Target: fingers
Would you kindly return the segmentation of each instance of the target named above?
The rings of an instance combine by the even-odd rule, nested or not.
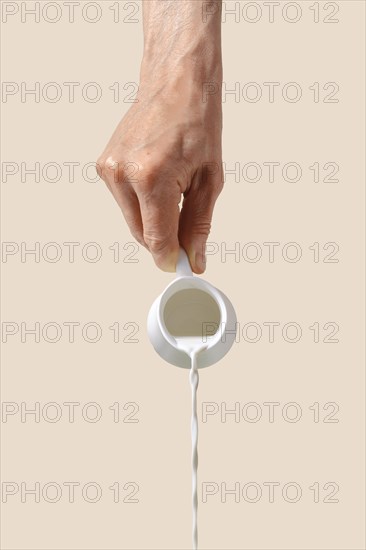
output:
[[[112,187],[112,192],[123,213],[124,217],[132,235],[140,244],[146,248],[148,248],[143,236],[143,225],[139,201],[135,192],[130,185],[127,183],[120,187],[117,192],[114,192]]]
[[[191,185],[189,191],[184,198],[182,210],[180,215],[179,232],[179,240],[182,245],[188,254],[192,269],[195,273],[200,274],[204,272],[206,266],[205,251],[207,239],[210,232],[212,217],[215,203],[222,189],[222,170],[221,165],[214,163],[207,163],[197,174]]]
[[[179,213],[179,205],[181,197],[181,190],[187,187],[173,181],[160,170],[143,170],[144,176],[131,183],[126,179],[120,178],[120,171],[117,178],[112,161],[109,157],[103,166],[103,177],[122,210],[124,216],[132,234],[140,244],[148,248],[152,255],[157,266],[164,271],[175,272],[179,251],[179,243],[183,246],[188,255],[192,269],[197,274],[203,273],[205,269],[205,251],[207,239],[210,231],[212,217],[215,203],[222,189],[222,165],[217,163],[205,163],[196,173],[184,198],[182,209]]]
[[[123,166],[114,161],[111,156],[104,161],[99,161],[100,171],[104,180],[114,196],[121,209],[132,234],[136,239],[140,243],[150,251],[157,266],[162,270],[174,272],[179,252],[178,230],[179,222],[179,204],[181,197],[181,192],[178,182],[166,181],[173,179],[165,177],[160,169],[155,170],[149,169],[139,170],[139,178],[130,179],[124,172]]]
[[[152,255],[157,266],[164,271],[175,272],[179,251],[178,231],[179,221],[179,204],[181,196],[181,192],[178,184],[172,185],[168,182],[160,182],[156,181],[149,184],[141,186],[136,189],[141,211],[143,230],[143,239]]]
[[[143,227],[139,202],[136,194],[132,186],[127,179],[123,177],[120,170],[118,176],[112,160],[107,159],[105,163],[100,163],[102,167],[100,171],[105,182],[121,209],[124,217],[132,235],[142,246],[147,247],[143,237]]]

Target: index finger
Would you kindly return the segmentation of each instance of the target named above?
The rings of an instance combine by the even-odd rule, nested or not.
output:
[[[179,251],[178,229],[179,225],[179,205],[181,198],[181,191],[179,185],[171,185],[167,182],[163,183],[156,182],[147,189],[145,187],[135,189],[139,201],[143,228],[143,237],[146,244],[152,255],[157,266],[164,271],[175,272]]]

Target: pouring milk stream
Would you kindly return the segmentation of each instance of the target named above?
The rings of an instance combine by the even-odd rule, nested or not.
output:
[[[157,353],[164,359],[175,366],[190,369],[189,377],[191,386],[192,398],[191,434],[192,448],[192,507],[193,511],[192,542],[192,550],[198,550],[198,501],[197,490],[198,444],[197,390],[199,379],[199,369],[212,365],[218,361],[229,351],[236,337],[236,315],[232,304],[223,293],[201,278],[193,276],[187,256],[185,252],[181,247],[177,267],[177,277],[154,302],[149,312],[147,328],[150,340]]]

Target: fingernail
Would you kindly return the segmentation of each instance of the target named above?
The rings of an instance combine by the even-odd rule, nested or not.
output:
[[[159,266],[163,271],[170,272],[175,272],[176,270],[176,265],[178,257],[178,254],[179,250],[174,250],[163,257],[161,261]]]

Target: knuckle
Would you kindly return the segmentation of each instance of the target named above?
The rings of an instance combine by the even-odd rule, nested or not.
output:
[[[102,179],[104,179],[105,159],[103,157],[99,157],[96,162],[96,169],[98,176]]]
[[[171,235],[166,236],[162,236],[150,233],[145,231],[143,237],[145,242],[149,249],[152,254],[159,254],[165,251],[170,248],[171,242]]]
[[[203,216],[195,219],[192,226],[192,232],[196,235],[207,236],[210,234],[211,228],[211,221]]]
[[[143,163],[145,164],[138,163],[138,172],[139,176],[136,181],[136,185],[139,190],[144,193],[149,193],[154,187],[159,178],[159,174],[161,174],[162,164],[158,162]]]
[[[119,161],[115,161],[111,156],[107,157],[103,156],[99,157],[97,161],[97,171],[99,176],[106,182],[113,182],[118,183],[123,180],[123,172],[121,163]]]

